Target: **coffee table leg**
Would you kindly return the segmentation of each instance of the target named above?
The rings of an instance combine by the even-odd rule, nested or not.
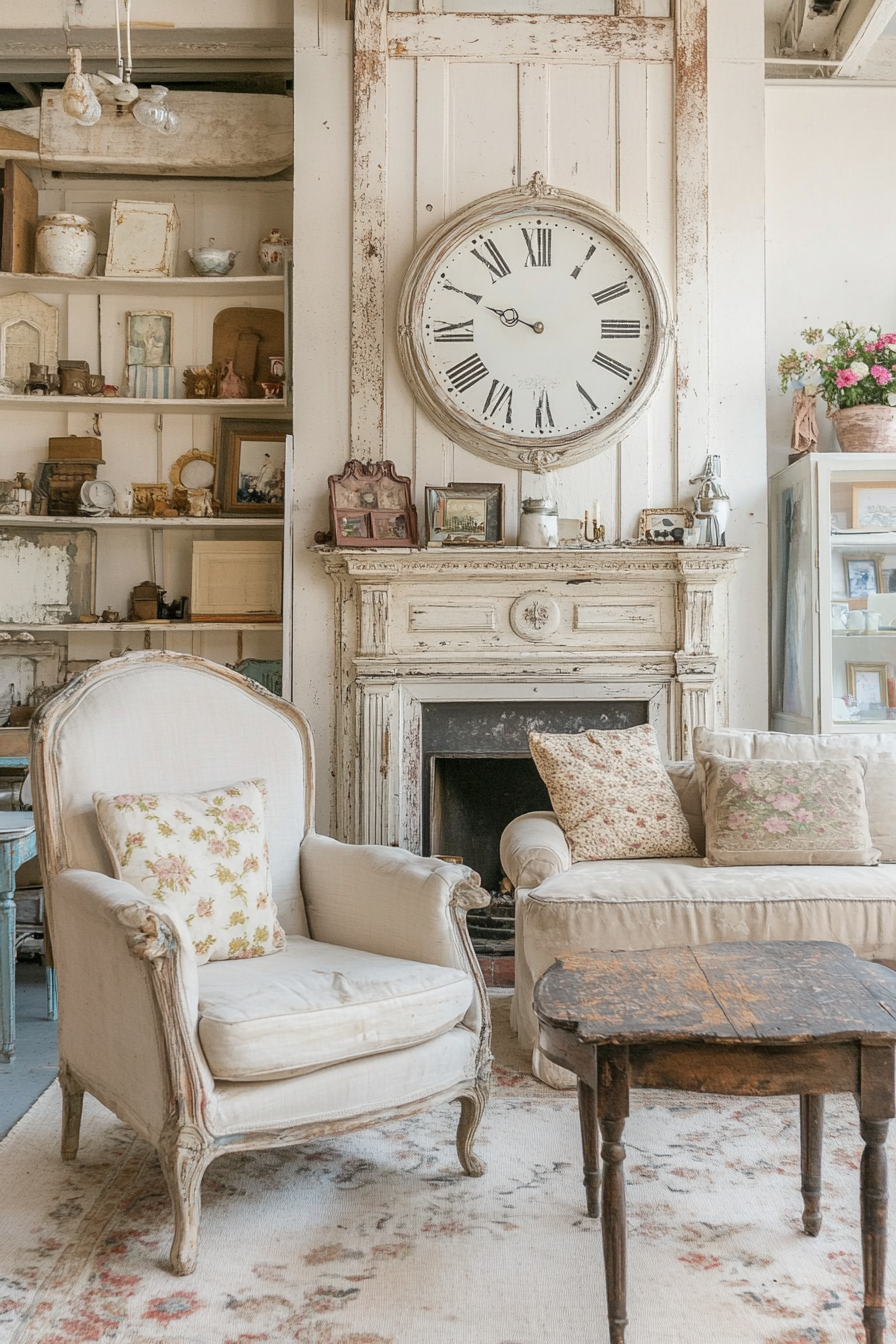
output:
[[[864,1304],[863,1315],[867,1344],[883,1344],[885,1324],[885,1301],[884,1297],[886,1250],[887,1196],[887,1170],[886,1141],[889,1121],[885,1120],[869,1120],[861,1118],[860,1129],[865,1145],[861,1162],[861,1219],[864,1283]]]
[[[583,1156],[584,1183],[586,1194],[587,1217],[592,1218],[599,1218],[600,1171],[598,1157],[597,1097],[593,1088],[579,1078],[578,1083],[578,1103]]]
[[[610,1119],[603,1117],[600,1121],[602,1140],[601,1154],[603,1166],[602,1177],[602,1229],[610,1337],[610,1344],[624,1344],[624,1336],[627,1323],[626,1304],[626,1221],[624,1167],[625,1149],[622,1141],[625,1119]]]
[[[803,1201],[803,1226],[806,1236],[817,1236],[823,1223],[820,1205],[821,1189],[821,1167],[824,1120],[824,1094],[800,1095],[800,1118],[802,1191]]]

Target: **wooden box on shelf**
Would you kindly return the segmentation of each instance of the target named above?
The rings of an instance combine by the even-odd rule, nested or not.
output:
[[[276,541],[194,541],[192,554],[191,621],[280,621],[282,612],[282,542]]]

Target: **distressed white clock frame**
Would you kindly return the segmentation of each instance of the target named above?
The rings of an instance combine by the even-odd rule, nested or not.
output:
[[[676,398],[672,468],[683,496],[689,476],[708,451],[709,395],[709,266],[707,0],[673,0],[672,18],[645,18],[642,0],[618,0],[616,16],[545,14],[462,14],[441,12],[441,0],[424,0],[419,13],[389,12],[388,0],[354,0],[354,72],[351,369],[351,455],[362,460],[380,460],[387,456],[383,433],[386,372],[386,285],[388,154],[388,74],[390,61],[416,60],[520,62],[521,80],[545,86],[545,126],[547,122],[547,72],[552,64],[615,65],[622,61],[671,64],[674,78],[674,122]],[[545,169],[544,154],[538,150],[522,167],[521,180]],[[679,461],[678,444],[686,445],[687,460]]]
[[[541,469],[565,466],[585,460],[621,439],[645,411],[665,371],[673,337],[669,302],[660,272],[637,236],[612,213],[586,197],[548,185],[538,171],[527,185],[484,196],[446,220],[420,247],[406,275],[399,300],[398,345],[403,370],[415,394],[433,421],[449,438],[485,458],[504,466]],[[644,288],[651,312],[651,332],[644,370],[628,398],[595,425],[564,435],[552,436],[540,444],[525,443],[520,437],[480,423],[446,396],[428,356],[423,332],[425,303],[434,277],[449,256],[476,230],[518,217],[526,210],[543,213],[546,219],[567,219],[609,239],[630,264]]]
[[[335,586],[338,721],[335,763],[338,833],[357,843],[398,844],[419,853],[422,840],[422,707],[428,702],[510,702],[644,700],[667,759],[690,756],[693,727],[727,722],[728,646],[727,586],[744,551],[736,548],[616,548],[585,551],[470,550],[463,553],[339,551],[321,553]]]

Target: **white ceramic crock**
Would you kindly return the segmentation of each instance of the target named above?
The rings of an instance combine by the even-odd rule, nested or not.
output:
[[[55,213],[41,217],[38,221],[35,238],[35,273],[69,277],[87,277],[91,272],[96,261],[97,244],[95,230],[90,220],[79,215],[67,213]]]

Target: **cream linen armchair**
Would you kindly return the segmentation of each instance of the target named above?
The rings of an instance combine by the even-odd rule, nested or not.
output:
[[[32,758],[38,836],[59,992],[60,1081],[63,1094],[62,1157],[71,1161],[77,1154],[83,1093],[88,1091],[157,1149],[175,1214],[170,1269],[188,1275],[196,1266],[202,1176],[210,1161],[225,1152],[302,1143],[459,1099],[458,1157],[468,1176],[485,1171],[471,1147],[488,1094],[491,1058],[488,1000],[466,929],[465,910],[488,900],[470,869],[388,847],[346,845],[313,833],[313,755],[307,722],[301,712],[230,670],[188,655],[147,651],[95,665],[44,705],[34,720]],[[266,816],[274,894],[288,946],[272,956],[197,964],[186,925],[175,911],[114,877],[95,819],[93,793],[202,791],[250,778],[264,778],[269,789]]]

